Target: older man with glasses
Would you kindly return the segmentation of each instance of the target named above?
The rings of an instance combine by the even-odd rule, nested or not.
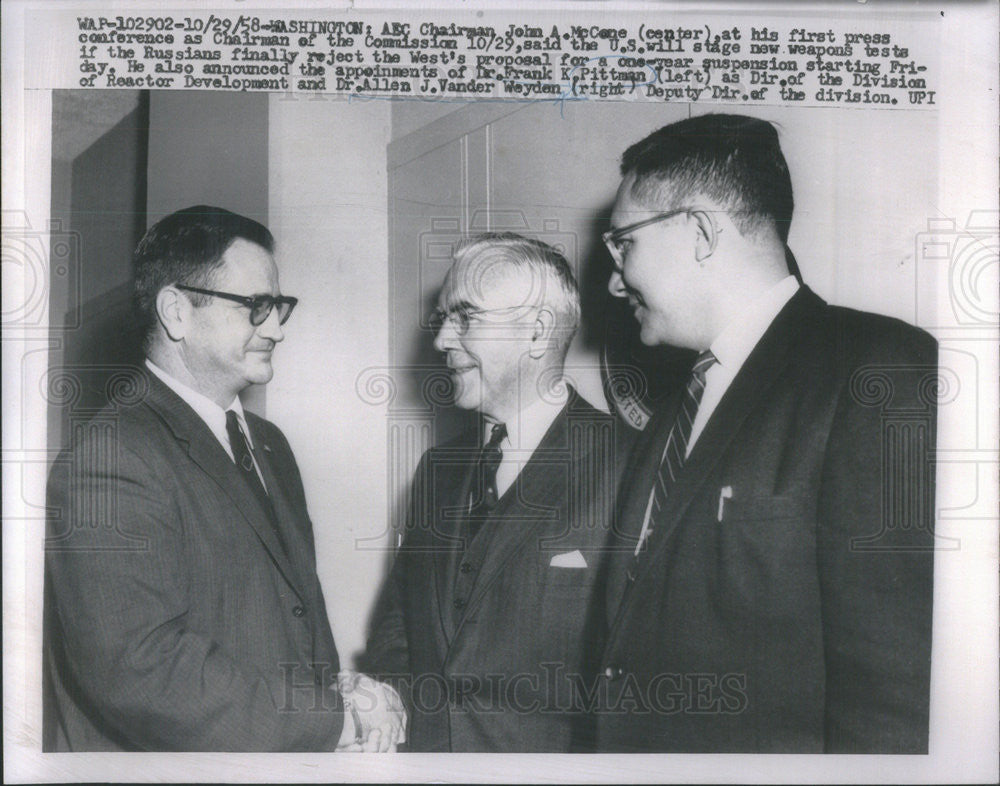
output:
[[[479,427],[424,454],[414,478],[406,530],[369,643],[367,665],[375,674],[398,679],[411,717],[411,751],[564,752],[591,748],[588,716],[582,710],[596,681],[595,668],[604,632],[601,608],[604,550],[613,534],[612,505],[617,477],[615,420],[580,398],[564,378],[565,357],[581,316],[577,287],[567,260],[546,244],[510,233],[477,236],[459,247],[440,293],[432,324],[453,384],[455,406],[480,414]]]
[[[77,434],[72,447],[58,459],[50,479],[48,536],[46,541],[44,749],[52,751],[276,751],[389,750],[403,739],[403,710],[391,688],[368,681],[343,680],[352,690],[339,690],[339,662],[315,566],[313,534],[296,461],[285,438],[273,424],[243,410],[238,395],[251,384],[266,384],[272,377],[271,357],[297,300],[280,294],[271,233],[257,222],[218,208],[197,205],[165,217],[146,233],[134,255],[135,298],[145,337],[146,367],[134,378],[139,400],[109,406]]]

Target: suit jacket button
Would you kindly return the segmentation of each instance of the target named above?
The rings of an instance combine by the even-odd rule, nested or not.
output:
[[[455,609],[460,610],[465,607],[465,600],[462,598],[455,598],[453,605]]]
[[[300,605],[296,605],[292,610],[293,617],[300,618],[305,615],[305,608]]]
[[[463,562],[460,566],[460,572],[467,574],[473,570],[473,566],[467,562]]]
[[[604,671],[604,675],[608,680],[614,681],[621,678],[623,674],[623,670],[619,667],[613,666],[608,666]]]

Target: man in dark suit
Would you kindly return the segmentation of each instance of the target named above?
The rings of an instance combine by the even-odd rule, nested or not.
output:
[[[135,252],[135,295],[145,334],[146,366],[132,377],[128,398],[112,404],[76,433],[72,447],[57,460],[49,485],[50,520],[46,544],[44,749],[55,751],[321,751],[342,748],[388,749],[397,742],[403,720],[390,710],[391,690],[369,682],[342,696],[338,689],[339,663],[315,566],[313,534],[297,466],[286,439],[274,425],[243,410],[238,394],[251,384],[266,384],[272,376],[271,357],[297,299],[280,295],[271,233],[257,222],[218,208],[197,206],[167,216],[148,231]]]
[[[740,115],[705,115],[667,126],[629,148],[623,155],[621,184],[605,241],[616,265],[608,288],[633,306],[643,344],[680,346],[699,353],[687,384],[647,428],[631,455],[620,497],[620,522],[636,549],[612,560],[607,606],[611,627],[602,665],[605,683],[594,699],[600,751],[921,753],[927,751],[932,587],[935,342],[928,334],[893,319],[829,306],[787,271],[786,243],[793,204],[790,176],[772,125]]]
[[[592,684],[602,637],[602,552],[609,534],[615,471],[615,421],[587,404],[563,380],[564,359],[580,316],[579,296],[569,265],[559,253],[545,244],[508,233],[482,236],[461,245],[439,295],[436,348],[446,356],[457,407],[480,412],[482,426],[424,454],[414,479],[409,517],[368,646],[368,667],[375,673],[399,677],[410,715],[409,748],[416,751],[570,751],[592,744],[577,689]]]

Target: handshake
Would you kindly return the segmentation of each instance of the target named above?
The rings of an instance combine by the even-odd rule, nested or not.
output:
[[[341,752],[391,752],[396,750],[398,745],[406,742],[406,728],[407,716],[401,699],[396,691],[389,685],[352,671],[345,670],[338,673],[338,686],[344,705],[344,726],[336,751]]]

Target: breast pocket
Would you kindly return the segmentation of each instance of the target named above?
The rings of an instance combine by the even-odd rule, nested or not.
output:
[[[751,522],[776,521],[783,521],[801,518],[814,510],[812,502],[797,495],[748,495],[741,491],[727,486],[719,490],[719,506],[716,512],[716,518],[721,521],[728,520],[738,520]]]
[[[599,554],[559,550],[537,554],[534,567],[535,576],[531,606],[535,618],[532,649],[534,659],[538,662],[558,663],[570,671],[577,670],[585,654],[593,646],[588,643],[588,631],[593,630],[592,618],[596,608],[595,593]]]
[[[720,586],[729,587],[728,597],[744,612],[767,617],[795,616],[803,603],[811,605],[818,592],[816,562],[815,507],[800,497],[777,495],[761,495],[726,501],[722,515],[709,524],[715,529],[716,556],[715,569]]]
[[[585,589],[594,580],[599,554],[586,553],[579,550],[549,550],[540,552],[536,566],[536,581],[541,590],[557,588],[576,588]]]

